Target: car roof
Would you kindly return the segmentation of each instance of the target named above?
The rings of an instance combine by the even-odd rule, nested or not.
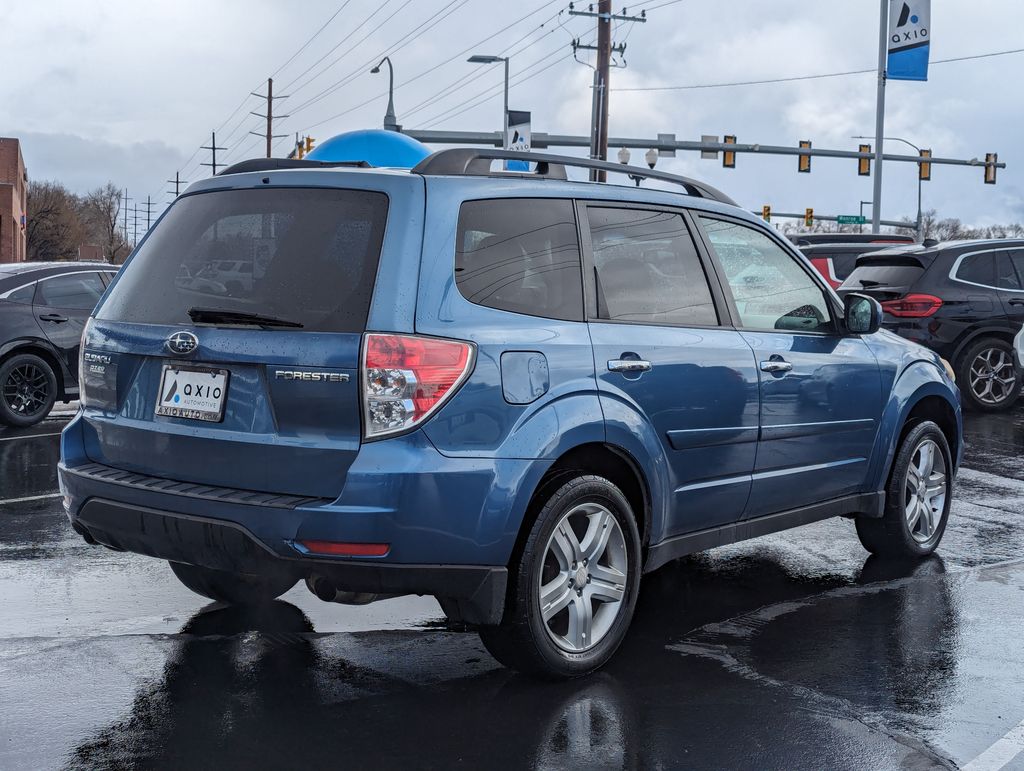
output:
[[[74,270],[87,269],[91,268],[117,271],[120,266],[102,262],[84,261],[51,261],[49,262],[24,262],[0,264],[0,275],[11,276],[36,271],[61,269]]]

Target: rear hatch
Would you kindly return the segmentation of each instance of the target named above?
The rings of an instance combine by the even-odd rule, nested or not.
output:
[[[928,253],[918,253],[889,250],[858,256],[854,269],[845,279],[839,289],[839,293],[856,292],[869,295],[883,302],[897,299],[909,293],[924,273],[934,256]]]
[[[334,498],[339,492],[360,444],[359,358],[388,215],[388,197],[383,193],[360,190],[282,187],[207,191],[179,199],[123,271],[92,323],[85,345],[87,453],[93,462],[182,482],[274,493]],[[89,379],[94,355],[99,374]]]

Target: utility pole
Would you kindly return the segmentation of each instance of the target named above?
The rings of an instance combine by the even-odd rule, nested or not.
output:
[[[180,172],[176,171],[174,180],[167,180],[167,182],[174,185],[174,194],[177,198],[180,194],[180,187],[184,184],[188,184],[187,181],[180,180]]]
[[[570,3],[569,15],[596,17],[597,23],[597,46],[585,45],[574,39],[572,45],[575,54],[578,50],[596,50],[597,62],[594,73],[590,157],[596,159],[607,160],[609,103],[609,77],[613,53],[624,55],[626,47],[625,43],[617,45],[613,43],[611,35],[612,21],[646,22],[646,13],[642,11],[640,16],[614,15],[612,11],[612,0],[599,0],[597,11],[576,11]],[[591,181],[606,182],[606,172],[602,170],[591,170],[590,175]]]
[[[152,210],[153,205],[151,200],[151,196],[147,195],[145,207],[146,217],[146,232],[148,232],[151,226],[151,222]]]
[[[873,185],[872,233],[876,234],[880,232],[882,189],[884,119],[885,101],[886,71],[888,40],[888,13],[890,0],[880,0],[880,21],[877,84],[876,119],[875,136],[875,173]]]
[[[218,164],[217,161],[217,150],[225,150],[228,148],[222,147],[218,147],[216,141],[215,131],[211,133],[211,146],[202,146],[200,149],[210,150],[212,154],[212,163],[201,163],[201,165],[211,167],[212,172],[210,176],[216,176]]]
[[[273,104],[276,99],[284,99],[288,96],[274,96],[273,91],[273,79],[268,77],[267,84],[267,94],[265,95],[252,91],[252,95],[266,99],[267,105],[265,114],[261,113],[251,112],[250,114],[266,119],[266,128],[265,132],[248,132],[257,136],[264,136],[266,140],[266,157],[270,158],[272,154],[272,145],[273,139],[285,136],[284,134],[273,134],[273,122],[275,118],[273,110]],[[282,115],[277,118],[284,118],[290,116]]]
[[[124,219],[123,230],[125,239],[127,239],[128,233],[128,207],[129,201],[134,200],[130,198],[129,199],[127,187],[124,191]]]

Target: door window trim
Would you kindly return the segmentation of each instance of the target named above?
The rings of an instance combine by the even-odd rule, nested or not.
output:
[[[701,240],[696,225],[688,209],[660,204],[650,204],[597,199],[575,199],[576,214],[582,257],[583,268],[585,316],[587,323],[594,323],[665,327],[683,329],[733,329],[732,313],[720,284],[720,277]],[[595,269],[587,208],[597,208],[665,212],[680,216],[687,228],[710,291],[713,306],[718,320],[718,324],[683,324],[671,322],[647,320],[609,319],[598,316],[597,288],[594,273]]]
[[[712,211],[694,210],[694,222],[718,273],[734,322],[735,328],[740,331],[794,335],[794,334],[824,337],[848,337],[852,336],[843,331],[839,322],[843,315],[842,306],[835,292],[802,252],[791,243],[774,232],[744,219]],[[818,288],[832,314],[833,329],[827,332],[804,330],[785,330],[751,327],[744,325],[723,267],[720,262],[700,218],[722,221],[742,226],[763,234],[793,258],[795,262]]]
[[[1021,293],[1024,289],[1003,288],[996,286],[966,280],[958,277],[957,275],[962,264],[967,257],[981,254],[1005,252],[1010,262],[1012,268],[1017,272],[1011,256],[1012,248],[1003,246],[1002,247],[982,249],[967,252],[960,255],[956,258],[949,272],[948,277],[951,281],[961,284],[983,288],[994,291],[1003,292],[1012,292]],[[1020,276],[1018,271],[1019,278],[1024,285],[1024,276]]]

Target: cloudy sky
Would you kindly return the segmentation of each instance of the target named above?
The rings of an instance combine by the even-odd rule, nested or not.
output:
[[[586,134],[589,130],[591,69],[573,60],[570,39],[592,40],[593,21],[566,14],[567,0],[508,3],[491,0],[183,0],[141,3],[124,0],[43,0],[5,18],[4,42],[0,50],[0,135],[21,137],[31,178],[59,180],[80,192],[110,180],[137,199],[168,200],[166,181],[178,171],[191,182],[208,173],[209,152],[197,150],[216,128],[221,162],[261,155],[260,119],[247,114],[265,106],[248,92],[264,90],[268,75],[275,78],[275,92],[289,95],[274,108],[291,116],[278,122],[277,154],[285,155],[296,131],[322,139],[347,130],[380,126],[386,104],[387,76],[368,73],[384,52],[395,61],[398,121],[408,128],[495,130],[501,119],[501,68],[466,64],[468,53],[512,55],[511,108],[532,110],[534,131]],[[1024,5],[1014,0],[932,0],[932,69],[928,83],[889,82],[886,134],[905,138],[941,156],[971,158],[995,151],[1007,165],[996,186],[984,185],[980,168],[936,167],[924,189],[924,206],[976,225],[1024,220],[1024,154],[1022,150],[1024,53],[942,64],[938,60],[1021,48]],[[626,5],[629,11],[648,10],[647,24],[619,25],[614,38],[627,43],[626,68],[612,70],[612,88],[695,86],[869,69],[877,57],[878,3],[874,0],[734,0],[729,3],[694,0],[649,0]],[[615,91],[611,101],[610,134],[642,138],[674,132],[680,140],[734,133],[740,142],[793,145],[808,138],[819,148],[857,149],[852,135],[874,133],[875,77],[871,73],[773,84],[653,91]],[[739,156],[736,170],[689,154],[659,162],[659,168],[705,178],[751,209],[770,202],[776,211],[854,212],[871,194],[871,179],[857,176],[854,161],[815,158],[811,175],[796,173],[796,158]],[[883,218],[913,217],[916,209],[916,168],[889,163],[884,176]]]

